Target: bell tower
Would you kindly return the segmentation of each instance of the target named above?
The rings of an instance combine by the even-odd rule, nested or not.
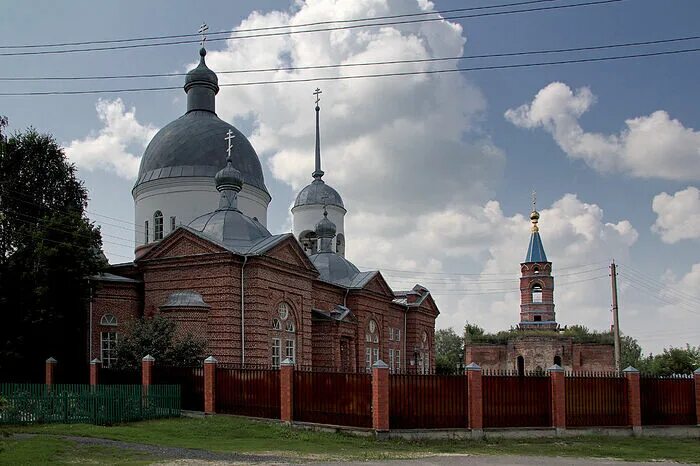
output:
[[[519,329],[524,330],[557,330],[559,326],[556,321],[554,307],[554,279],[552,275],[552,263],[548,261],[540,237],[538,224],[540,215],[536,208],[535,198],[533,194],[533,209],[530,215],[532,225],[529,245],[525,261],[521,263],[521,274],[520,281],[521,303]]]

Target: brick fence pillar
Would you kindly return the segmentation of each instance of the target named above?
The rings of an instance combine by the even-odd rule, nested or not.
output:
[[[89,376],[90,386],[94,386],[98,385],[99,381],[99,373],[101,366],[101,360],[94,358],[90,363],[90,372]]]
[[[55,384],[55,369],[57,364],[57,360],[50,356],[45,362],[45,383],[50,391],[50,389],[53,384]]]
[[[695,397],[696,417],[697,425],[700,426],[700,367],[694,371],[695,393]]]
[[[558,434],[566,429],[566,414],[565,373],[563,368],[556,364],[548,368],[550,378],[551,394],[552,426]]]
[[[372,426],[376,433],[387,432],[389,428],[389,370],[388,365],[384,362],[379,360],[372,365]]]
[[[468,387],[468,398],[467,402],[468,408],[468,420],[472,435],[472,438],[479,438],[483,436],[483,399],[482,376],[482,370],[480,366],[474,362],[466,366],[466,372]]]
[[[218,361],[212,356],[210,356],[204,360],[204,412],[207,414],[214,414],[216,411],[216,373]]]
[[[635,435],[640,435],[642,431],[641,414],[640,376],[639,370],[630,366],[623,370],[623,372],[627,381],[628,401],[628,411],[629,423],[632,428]]]
[[[142,385],[145,389],[152,384],[152,371],[155,360],[150,354],[142,357]]]
[[[280,418],[283,423],[291,423],[293,420],[293,407],[294,371],[294,364],[293,360],[287,358],[280,364]]]

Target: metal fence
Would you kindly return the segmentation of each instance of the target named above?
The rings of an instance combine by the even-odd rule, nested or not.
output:
[[[484,375],[482,379],[483,403],[483,427],[551,427],[551,389],[549,376],[541,375],[520,376],[516,375]]]
[[[371,403],[372,399],[372,378],[370,374],[358,373],[295,371],[294,375],[293,398],[293,414],[295,421],[337,425],[345,425],[359,427],[372,427]]]
[[[697,421],[695,410],[696,406],[694,381],[692,377],[661,378],[641,377],[640,382],[640,394],[642,425],[694,425]]]
[[[141,385],[142,381],[141,368],[133,369],[118,369],[106,367],[100,367],[98,375],[99,383],[109,385],[114,384],[118,384],[122,385],[127,384]]]
[[[390,427],[396,429],[464,428],[468,427],[468,388],[467,377],[463,375],[390,375],[389,379],[390,383],[389,395],[390,403]]]
[[[78,423],[87,423],[107,425],[150,419],[180,416],[180,392],[178,386],[168,385],[154,385],[145,390],[139,385],[100,385],[96,386],[72,384],[60,384],[49,386],[41,384],[10,384],[2,383],[0,387],[0,424]]]
[[[217,413],[234,414],[247,416],[280,419],[280,383],[279,370],[271,368],[257,368],[229,366],[218,366],[216,370],[216,389],[215,400]]]
[[[153,368],[153,380],[155,384],[171,384],[179,386],[182,399],[181,404],[182,409],[196,411],[204,411],[204,371],[202,366],[178,367],[164,366],[160,366],[156,364]]]
[[[565,383],[566,415],[566,427],[611,426],[629,426],[627,391],[627,380],[619,374],[602,374],[597,377],[577,374],[572,374],[566,376]]]

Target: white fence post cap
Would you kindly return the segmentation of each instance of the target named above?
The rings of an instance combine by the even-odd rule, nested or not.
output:
[[[294,362],[291,358],[286,358],[281,362],[281,366],[294,366],[295,363]]]
[[[149,354],[148,354],[142,358],[142,361],[148,361],[152,362],[155,361],[155,358]]]
[[[465,369],[468,371],[476,371],[481,370],[481,368],[476,362],[472,362],[466,366]]]
[[[101,364],[101,360],[97,358],[93,359],[90,363],[91,364]]]
[[[564,370],[562,367],[557,364],[553,364],[552,366],[547,369],[547,371],[552,372],[563,372]]]
[[[374,368],[384,369],[388,369],[389,366],[383,361],[382,360],[378,360],[371,366]]]
[[[205,364],[214,364],[218,363],[218,360],[212,356],[208,356],[204,361]]]
[[[639,373],[639,370],[631,366],[629,366],[623,370],[623,373]]]
[[[51,357],[50,356],[47,360],[46,358],[46,363],[54,364],[58,362],[57,361],[55,358]]]

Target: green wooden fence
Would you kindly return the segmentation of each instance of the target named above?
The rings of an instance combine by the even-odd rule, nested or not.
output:
[[[71,423],[91,423],[101,425],[106,425],[150,419],[176,417],[180,415],[180,387],[176,385],[152,385],[146,388],[139,385],[96,385],[60,384],[49,386],[41,384],[21,384],[1,383],[0,388],[0,424]]]

